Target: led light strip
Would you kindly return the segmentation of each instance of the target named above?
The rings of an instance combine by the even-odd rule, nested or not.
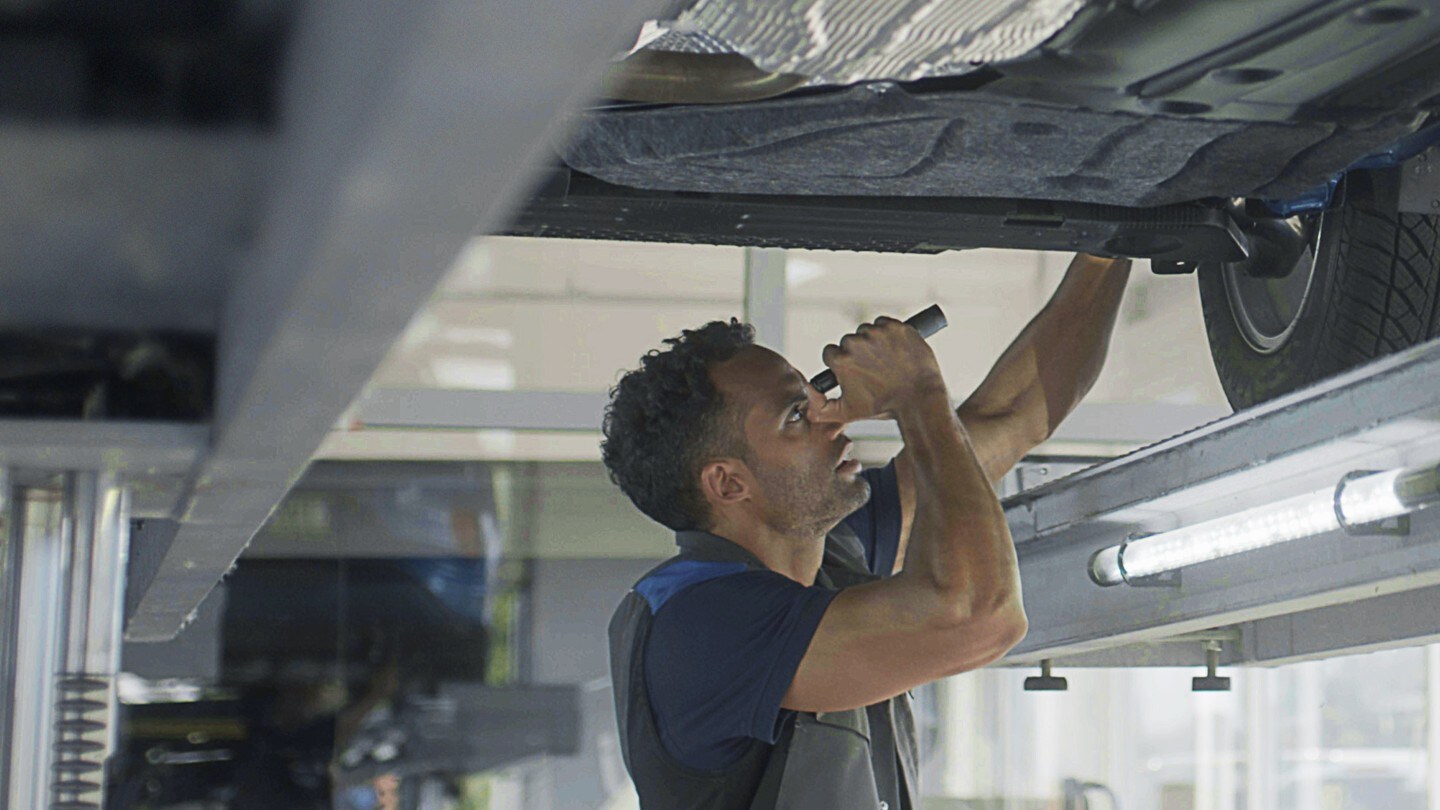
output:
[[[1334,486],[1164,533],[1132,539],[1096,552],[1089,561],[1089,577],[1099,585],[1113,586],[1204,562],[1327,532],[1375,522],[1410,513],[1440,501],[1440,464],[1374,473],[1350,473]]]

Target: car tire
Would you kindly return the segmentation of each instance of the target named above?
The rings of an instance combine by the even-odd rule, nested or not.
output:
[[[1293,218],[1287,222],[1303,236],[1304,249],[1286,278],[1258,278],[1254,275],[1279,275],[1276,267],[1248,268],[1244,263],[1200,265],[1197,272],[1204,320],[1217,373],[1231,406],[1238,411],[1290,392],[1395,351],[1407,348],[1440,334],[1440,216],[1396,212],[1395,194],[1386,192],[1386,176],[1362,174],[1348,177],[1339,192],[1338,204],[1321,214]],[[1272,258],[1278,254],[1254,249],[1251,256]]]

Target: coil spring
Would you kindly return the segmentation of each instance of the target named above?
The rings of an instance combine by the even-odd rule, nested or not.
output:
[[[53,769],[56,779],[51,785],[53,794],[50,810],[100,810],[101,803],[83,799],[88,794],[99,794],[103,789],[103,761],[91,760],[89,756],[105,749],[105,744],[92,738],[106,730],[108,703],[93,697],[93,693],[109,691],[109,683],[104,677],[81,673],[63,675],[59,678],[56,711]]]

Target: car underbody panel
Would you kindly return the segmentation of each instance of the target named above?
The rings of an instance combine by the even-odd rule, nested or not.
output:
[[[982,246],[1028,249],[1052,249],[1147,257],[1158,262],[1239,261],[1247,257],[1247,240],[1230,215],[1219,208],[1190,204],[1145,208],[1025,200],[737,195],[633,190],[574,172],[557,172],[504,231],[507,235],[741,245],[755,247],[790,247],[900,253],[931,253]]]
[[[1156,206],[1207,198],[1286,198],[1322,184],[1357,159],[1419,128],[1440,103],[1440,16],[1425,2],[1293,2],[1091,4],[1047,44],[1021,59],[989,65],[967,75],[901,83],[883,82],[797,91],[776,99],[719,105],[613,105],[577,113],[575,136],[559,151],[566,165],[611,183],[645,189],[736,194],[967,197],[1063,200],[1129,206]]]
[[[661,190],[745,194],[1023,198],[1153,207],[1203,198],[1240,196],[1287,197],[1322,183],[1353,160],[1414,130],[1421,118],[1409,109],[1353,129],[1322,122],[1280,123],[1212,120],[1073,109],[965,92],[926,93],[881,83],[822,94],[702,108],[677,106],[587,113],[562,155],[569,166],[617,185]]]

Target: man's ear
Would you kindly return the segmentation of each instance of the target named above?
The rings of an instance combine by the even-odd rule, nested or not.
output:
[[[748,468],[743,462],[736,459],[722,458],[709,461],[701,468],[700,479],[701,491],[712,506],[724,506],[737,504],[750,498],[750,480]]]

